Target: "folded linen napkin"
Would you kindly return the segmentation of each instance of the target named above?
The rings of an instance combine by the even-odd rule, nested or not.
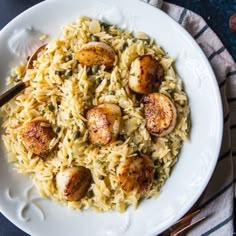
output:
[[[173,4],[167,3],[160,0],[142,0],[156,7],[160,8],[185,28],[190,33],[200,46],[210,62],[216,76],[221,94],[223,106],[224,122],[224,128],[222,145],[217,165],[213,175],[206,189],[200,202],[200,207],[204,207],[199,215],[194,220],[195,220],[203,216],[210,216],[204,222],[197,226],[187,234],[191,236],[205,236],[209,235],[220,236],[227,236],[233,235],[233,204],[235,192],[234,186],[235,184],[235,177],[233,171],[236,166],[236,162],[234,156],[236,156],[236,64],[217,36],[209,27],[203,19],[203,18],[193,12]]]

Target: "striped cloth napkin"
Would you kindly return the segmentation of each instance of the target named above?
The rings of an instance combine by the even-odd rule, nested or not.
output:
[[[191,236],[205,236],[209,235],[220,236],[229,236],[233,235],[233,204],[235,192],[234,186],[235,182],[235,177],[233,171],[233,167],[236,167],[235,157],[236,155],[236,64],[224,46],[215,33],[211,30],[202,17],[188,10],[178,6],[158,0],[142,0],[156,7],[160,8],[185,28],[193,37],[201,47],[211,64],[216,76],[221,94],[224,114],[224,124],[223,141],[217,165],[214,173],[206,189],[200,202],[200,207],[204,208],[194,221],[203,216],[209,216],[205,221],[188,233]]]

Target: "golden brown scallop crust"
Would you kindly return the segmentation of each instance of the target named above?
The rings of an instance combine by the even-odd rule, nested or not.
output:
[[[134,91],[141,94],[148,94],[154,92],[156,92],[159,88],[164,78],[164,70],[162,66],[153,56],[149,55],[144,55],[137,58],[136,58],[134,62],[132,63],[130,72],[129,81],[129,87]]]
[[[34,119],[29,122],[25,124],[21,130],[20,134],[22,138],[22,140],[26,148],[35,154],[44,157],[48,156],[51,151],[50,147],[50,143],[52,139],[56,137],[56,135],[53,131],[51,127],[49,122],[44,118],[43,117],[39,117],[39,118]]]
[[[110,68],[114,65],[115,61],[115,53],[112,48],[108,45],[102,42],[89,42],[81,47],[81,49],[77,52],[76,57],[77,60],[83,65],[90,66],[88,67],[95,65],[105,65],[106,68]]]
[[[82,166],[77,166],[79,167],[74,167],[68,168],[58,173],[56,178],[57,182],[57,186],[62,195],[66,200],[71,201],[77,201],[85,196],[91,184],[92,178],[92,176],[90,170]]]
[[[156,136],[164,136],[172,132],[175,127],[176,123],[177,116],[177,112],[175,107],[171,100],[165,95],[160,93],[154,93],[147,95],[142,98],[141,102],[144,106],[144,112],[146,120],[146,127],[149,133]]]
[[[152,160],[147,156],[142,154],[138,154],[137,156],[133,156],[128,158],[125,162],[120,165],[118,172],[118,176],[119,182],[123,190],[127,192],[136,191],[141,194],[144,193],[149,190],[153,182],[154,174],[154,165]]]
[[[98,146],[102,145],[106,145],[113,141],[115,141],[118,135],[120,127],[121,117],[121,112],[120,107],[114,104],[110,104],[106,103],[108,104],[102,104],[95,107],[94,107],[87,112],[87,125],[89,133],[91,143]]]

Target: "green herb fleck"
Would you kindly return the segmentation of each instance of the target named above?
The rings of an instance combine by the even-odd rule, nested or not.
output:
[[[100,180],[104,180],[106,178],[102,175],[100,175],[99,178]]]
[[[61,127],[57,127],[56,129],[56,133],[59,133],[61,131]]]
[[[66,69],[65,76],[68,77],[72,76],[73,73],[71,69],[67,70]]]
[[[96,162],[101,165],[104,165],[105,163],[105,161],[99,160]]]
[[[150,39],[149,38],[147,39],[141,39],[144,43],[144,45],[148,45],[150,43]]]
[[[98,37],[94,35],[90,35],[91,41],[96,42],[100,41],[99,40],[99,37]]]
[[[67,138],[68,142],[71,142],[71,139],[69,137],[68,140]]]
[[[79,138],[81,134],[79,130],[75,132],[74,135],[74,140],[78,139]]]
[[[44,109],[41,111],[42,115],[45,115],[46,111]]]
[[[122,47],[123,51],[124,50],[128,47],[128,43],[126,42],[125,41]]]
[[[131,73],[130,76],[135,76],[135,73]]]
[[[99,69],[99,65],[96,64],[92,66],[92,73],[95,74],[97,73]]]
[[[97,160],[97,163],[101,165],[104,165],[106,161],[105,160],[105,156],[102,156],[101,158]]]
[[[96,81],[97,86],[98,85],[102,82],[102,79],[99,77],[97,77],[95,83]]]
[[[103,23],[100,24],[104,27],[104,30],[108,30],[111,25],[103,22]]]
[[[154,172],[154,179],[158,180],[157,179],[159,178],[159,174],[157,170]]]
[[[54,111],[55,107],[51,104],[49,104],[48,107],[49,111]]]
[[[62,72],[60,71],[55,71],[55,74],[59,76],[62,76]]]
[[[87,196],[90,200],[94,195],[94,192],[91,190],[87,192]]]
[[[73,59],[73,57],[70,53],[69,55],[65,57],[65,62],[67,62]]]
[[[92,70],[91,67],[89,67],[86,69],[86,73],[88,76],[92,74]]]

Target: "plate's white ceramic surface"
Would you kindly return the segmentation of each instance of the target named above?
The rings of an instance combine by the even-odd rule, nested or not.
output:
[[[1,146],[0,153],[1,157],[0,164],[0,211],[14,223],[25,231],[32,235],[46,236],[83,235],[125,235],[135,236],[155,235],[168,227],[181,217],[193,204],[203,191],[211,176],[215,166],[221,142],[222,130],[222,108],[217,83],[208,62],[202,52],[192,38],[176,23],[164,13],[138,0],[85,0],[66,0],[50,0],[42,3],[32,8],[19,16],[5,27],[0,33],[0,53],[1,57],[0,66],[0,81],[1,91],[4,90],[5,79],[11,67],[25,59],[15,55],[14,40],[12,35],[27,35],[32,29],[38,32],[43,32],[52,37],[61,33],[61,27],[69,22],[75,21],[78,16],[85,15],[109,22],[131,30],[143,31],[154,37],[161,46],[171,55],[177,58],[176,65],[178,73],[184,82],[190,103],[192,124],[191,137],[189,142],[185,143],[178,162],[169,179],[164,186],[158,199],[152,199],[142,202],[138,209],[129,208],[125,213],[121,214],[114,212],[100,214],[87,210],[83,212],[72,210],[64,206],[40,198],[29,179],[18,174],[13,171],[13,165],[7,163],[5,149]]]

